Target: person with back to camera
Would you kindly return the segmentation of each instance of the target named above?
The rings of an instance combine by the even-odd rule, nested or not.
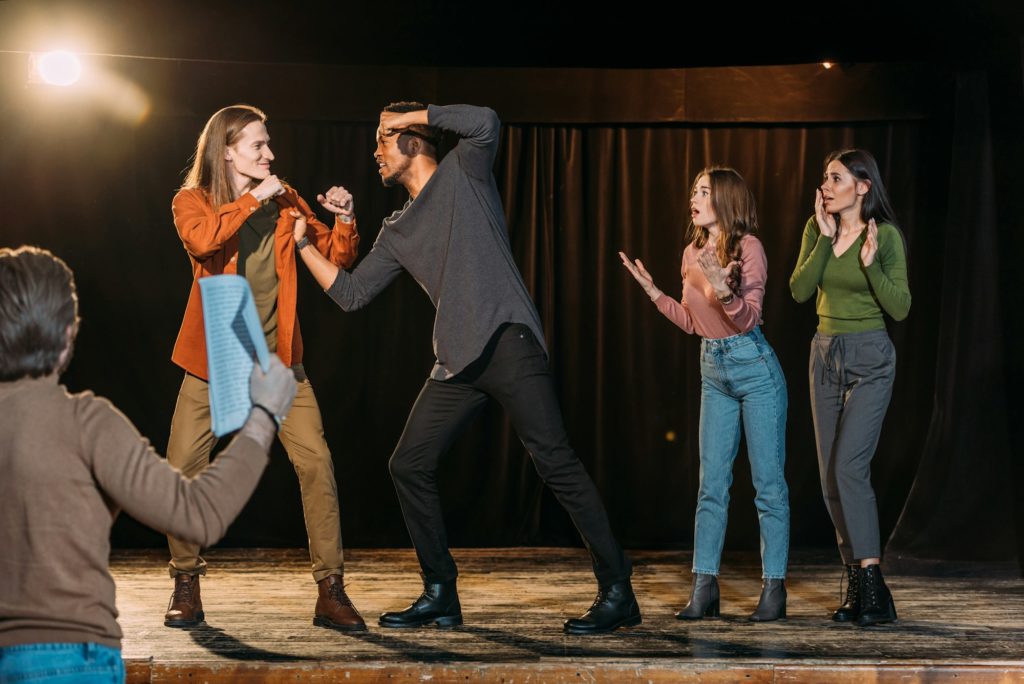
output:
[[[725,537],[732,472],[739,445],[741,426],[745,432],[760,527],[763,586],[758,605],[748,619],[759,623],[787,617],[785,579],[788,560],[790,521],[788,489],[785,479],[785,431],[788,400],[785,379],[775,354],[760,330],[767,269],[764,249],[758,237],[755,201],[741,175],[731,168],[711,167],[699,172],[691,190],[690,242],[684,250],[681,269],[683,286],[680,302],[660,291],[640,260],[633,261],[620,251],[622,262],[663,314],[685,332],[701,335],[700,481],[695,522],[693,565],[694,582],[688,604],[676,614],[677,619],[691,620],[720,615],[720,594],[717,579]]]
[[[88,684],[125,682],[113,579],[108,566],[111,528],[120,508],[145,525],[197,544],[211,545],[221,538],[253,492],[268,461],[268,452],[278,426],[273,417],[287,414],[297,389],[293,373],[274,357],[266,374],[256,364],[249,385],[254,408],[242,428],[209,469],[189,480],[156,453],[127,418],[109,402],[88,392],[70,394],[58,381],[69,362],[78,328],[78,303],[72,271],[47,250],[24,246],[16,250],[0,249],[0,549],[0,680]]]
[[[894,222],[894,213],[874,157],[865,150],[852,149],[833,152],[826,159],[823,180],[816,192],[815,214],[805,224],[799,257],[790,280],[791,293],[797,302],[804,302],[817,293],[818,329],[812,340],[809,367],[810,393],[821,485],[848,577],[847,596],[831,619],[864,626],[897,620],[894,601],[880,571],[881,549],[877,507],[869,467],[877,446],[883,421],[890,400],[895,373],[895,349],[887,333],[883,313],[901,321],[908,315],[911,302],[903,235]]]

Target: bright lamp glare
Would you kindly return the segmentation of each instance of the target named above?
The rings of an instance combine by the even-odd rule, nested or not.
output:
[[[44,82],[52,85],[67,86],[74,84],[81,77],[82,69],[80,61],[73,53],[66,51],[54,51],[40,55],[37,62],[37,67],[39,75]]]

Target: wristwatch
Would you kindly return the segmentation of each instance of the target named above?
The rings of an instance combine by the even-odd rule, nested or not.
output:
[[[305,235],[296,243],[295,247],[297,252],[301,251],[303,249],[310,244],[309,240]]]
[[[280,428],[282,422],[282,418],[273,413],[270,409],[263,405],[258,403],[253,403],[252,408],[254,410],[258,409],[262,411],[274,421],[278,428]]]

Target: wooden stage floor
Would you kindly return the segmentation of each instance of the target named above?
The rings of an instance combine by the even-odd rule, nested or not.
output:
[[[128,682],[394,682],[399,681],[610,682],[633,681],[670,682],[1024,682],[1024,579],[974,578],[887,577],[896,597],[899,623],[866,629],[833,623],[826,618],[838,599],[841,568],[824,553],[795,553],[790,566],[788,620],[770,624],[751,624],[745,619],[756,603],[760,585],[758,560],[755,555],[727,554],[721,579],[723,618],[682,623],[672,616],[685,602],[690,587],[688,552],[633,552],[635,587],[644,617],[642,626],[599,637],[568,637],[561,632],[562,619],[584,612],[596,593],[587,557],[581,549],[459,549],[460,591],[466,625],[457,629],[384,630],[375,623],[381,611],[405,607],[422,589],[411,550],[347,550],[346,591],[367,620],[369,632],[347,634],[312,626],[316,593],[304,550],[213,550],[206,556],[211,568],[201,584],[207,623],[193,629],[169,629],[161,623],[171,588],[162,551],[118,551],[112,557]]]

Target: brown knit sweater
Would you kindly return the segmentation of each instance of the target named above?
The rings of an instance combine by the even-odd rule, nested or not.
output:
[[[110,529],[119,509],[156,530],[208,546],[221,538],[253,491],[267,463],[266,449],[250,438],[239,435],[208,470],[192,481],[183,477],[153,450],[128,419],[108,402],[88,392],[71,395],[53,376],[0,383],[0,647],[26,643],[93,642],[119,648],[122,634],[116,621],[115,588],[108,567]]]

